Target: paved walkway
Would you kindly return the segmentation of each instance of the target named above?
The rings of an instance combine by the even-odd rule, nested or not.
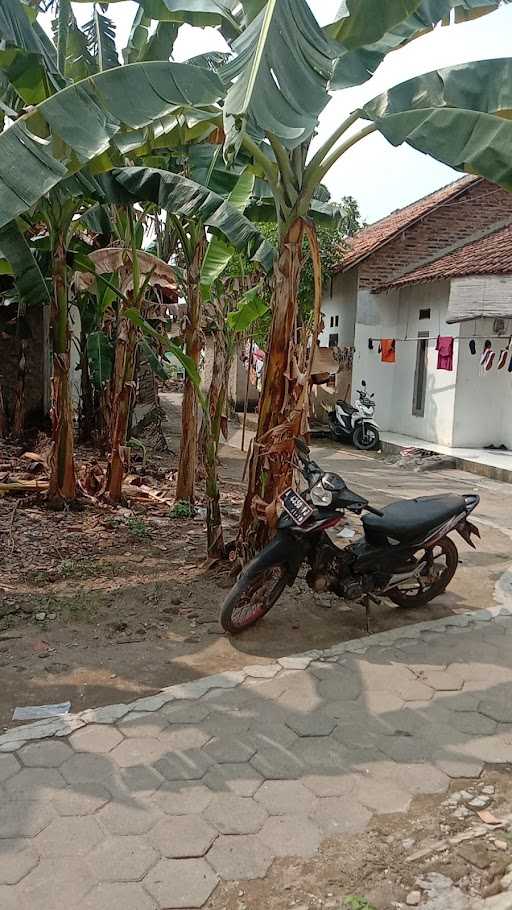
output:
[[[0,907],[5,910],[167,910],[205,907],[219,882],[263,877],[277,856],[312,857],[325,837],[364,830],[374,813],[405,811],[415,794],[444,792],[451,778],[477,778],[486,762],[512,762],[512,611],[507,606],[385,633],[331,649],[175,686],[152,698],[14,729],[0,738]],[[505,578],[497,597],[508,597],[509,578]]]

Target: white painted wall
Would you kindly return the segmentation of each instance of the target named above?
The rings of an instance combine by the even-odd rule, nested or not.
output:
[[[449,296],[449,282],[436,282],[382,295],[360,292],[356,336],[356,355],[354,360],[353,389],[359,388],[362,379],[366,379],[369,391],[375,391],[377,404],[376,418],[384,430],[412,436],[445,445],[452,445],[457,367],[457,342],[454,353],[454,370],[450,372],[437,370],[436,338],[439,334],[456,336],[459,330],[457,326],[449,326],[445,323]],[[417,416],[412,414],[417,345],[416,340],[420,331],[427,331],[432,338],[428,346],[427,389],[424,416]],[[369,336],[397,339],[395,364],[383,364],[378,353],[378,343],[374,343],[374,351],[368,351]],[[431,315],[429,320],[419,320],[419,310],[430,307]]]
[[[353,346],[354,339],[357,305],[358,271],[354,269],[347,273],[338,275],[333,278],[332,287],[328,285],[325,291],[322,303],[322,312],[324,316],[324,330],[319,337],[321,347],[327,347],[329,342],[329,335],[338,333],[340,346]],[[331,317],[338,317],[339,326],[331,327]]]
[[[497,360],[500,349],[507,347],[512,330],[512,319],[506,323],[506,332],[502,340],[491,338],[495,333],[492,319],[479,319],[468,323],[461,324],[461,337],[458,361],[457,390],[456,394],[453,445],[463,447],[484,447],[490,444],[498,446],[504,444],[512,449],[512,373],[508,373],[508,362],[503,370],[497,370]],[[471,355],[469,347],[469,339],[475,336],[488,336],[497,354],[492,370],[480,375],[480,356],[486,338],[476,339],[477,355]]]

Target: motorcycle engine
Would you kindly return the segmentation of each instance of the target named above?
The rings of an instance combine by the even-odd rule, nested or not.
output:
[[[322,593],[333,592],[341,596],[345,596],[340,592],[344,585],[342,579],[350,577],[350,566],[354,559],[353,555],[340,551],[338,555],[334,553],[329,549],[325,549],[317,553],[315,562],[311,569],[306,576],[306,580],[309,586],[317,593]]]

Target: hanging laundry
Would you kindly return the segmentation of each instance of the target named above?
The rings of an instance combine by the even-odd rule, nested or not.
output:
[[[476,353],[476,343],[474,339],[471,339],[469,343],[469,347],[471,355],[475,355]]]
[[[500,352],[497,366],[498,370],[502,370],[505,366],[508,358],[509,350],[507,349],[502,349]]]
[[[487,369],[487,364],[491,354],[493,355],[492,360],[494,360],[494,352],[492,351],[491,340],[485,341],[482,353],[480,357],[480,374],[482,375]]]
[[[438,336],[436,347],[438,354],[437,369],[451,371],[453,370],[453,354],[454,340],[452,336]]]
[[[381,361],[384,363],[396,363],[396,343],[395,339],[381,339],[379,347],[379,352],[381,355]]]
[[[491,370],[493,366],[495,358],[496,353],[494,350],[490,349],[488,355],[485,366],[485,371],[487,372]]]

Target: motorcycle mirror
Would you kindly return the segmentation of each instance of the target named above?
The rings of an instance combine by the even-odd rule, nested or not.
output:
[[[366,388],[366,381],[364,380],[362,380],[361,384],[363,388]]]
[[[375,393],[371,393],[371,397],[370,395],[371,398],[375,398]]]
[[[296,437],[294,441],[297,449],[304,455],[309,455],[310,449],[301,437]]]

